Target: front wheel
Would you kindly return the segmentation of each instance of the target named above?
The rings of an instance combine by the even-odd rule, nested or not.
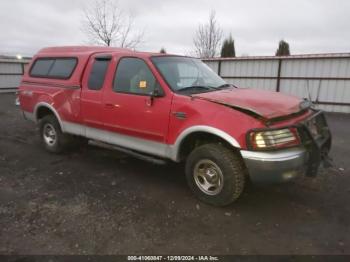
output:
[[[239,154],[220,144],[206,144],[194,149],[192,153],[189,156],[186,163],[186,176],[189,186],[197,197],[204,202],[210,204],[217,206],[225,206],[237,200],[243,191],[245,180],[245,167]]]

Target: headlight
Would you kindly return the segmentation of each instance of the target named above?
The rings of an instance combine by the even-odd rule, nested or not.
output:
[[[295,146],[300,144],[299,136],[296,128],[283,128],[285,129],[271,130],[261,130],[263,131],[256,130],[249,133],[248,137],[249,141],[248,140],[248,145],[252,147],[252,149],[261,150],[275,149]]]

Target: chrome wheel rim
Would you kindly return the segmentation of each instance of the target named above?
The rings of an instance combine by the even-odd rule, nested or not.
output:
[[[52,124],[47,123],[47,124],[44,125],[43,130],[43,136],[44,140],[47,145],[52,146],[56,143],[57,138],[57,134],[55,129]]]
[[[200,190],[204,193],[208,195],[216,195],[220,193],[223,187],[223,174],[221,170],[217,164],[211,160],[205,159],[206,160],[201,160],[195,165],[194,172],[194,179],[196,184]]]

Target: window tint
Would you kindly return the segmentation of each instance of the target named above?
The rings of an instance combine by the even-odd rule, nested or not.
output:
[[[140,59],[136,58],[124,58],[119,62],[116,73],[113,90],[117,92],[139,94],[149,94],[153,92],[157,85],[156,80],[152,73],[144,61]]]
[[[49,58],[51,59],[44,58],[40,58],[35,61],[35,62],[32,68],[31,67],[30,75],[36,77],[56,78],[61,79],[59,78],[65,79],[69,78],[73,72],[75,68],[77,63],[77,59],[73,58]]]
[[[76,64],[76,60],[74,59],[56,59],[48,75],[48,76],[53,77],[63,78],[67,78],[70,76],[74,69]]]
[[[110,59],[105,59],[103,60],[95,60],[89,77],[88,84],[88,88],[92,90],[100,90],[103,86],[104,81],[108,67],[109,63],[110,63]]]
[[[48,75],[49,71],[50,70],[52,65],[53,65],[54,61],[53,59],[37,59],[35,63],[31,70],[31,73],[29,73],[33,76],[44,76]]]

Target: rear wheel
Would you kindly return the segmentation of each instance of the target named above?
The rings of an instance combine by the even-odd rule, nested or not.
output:
[[[187,159],[186,168],[186,175],[189,186],[197,197],[204,202],[218,206],[225,206],[237,200],[243,191],[245,180],[245,169],[241,158],[238,153],[220,144],[206,144],[194,149]]]
[[[40,120],[39,125],[40,135],[42,143],[47,151],[54,153],[61,153],[67,148],[70,143],[72,137],[62,132],[58,121],[54,115],[47,115]]]

